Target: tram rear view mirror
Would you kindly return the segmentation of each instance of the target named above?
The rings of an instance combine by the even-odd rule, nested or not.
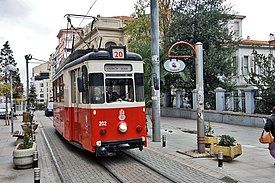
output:
[[[78,89],[79,92],[83,92],[86,91],[85,88],[84,82],[84,78],[81,76],[80,75],[77,79],[77,83]]]

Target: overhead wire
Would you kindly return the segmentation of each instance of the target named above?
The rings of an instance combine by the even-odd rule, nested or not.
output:
[[[92,5],[91,5],[89,9],[81,21],[79,25],[80,26],[90,11],[94,5],[97,1],[98,0],[95,0]]]

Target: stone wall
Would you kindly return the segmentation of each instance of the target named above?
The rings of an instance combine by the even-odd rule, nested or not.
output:
[[[261,129],[264,125],[263,119],[262,118],[268,117],[268,115],[252,114],[248,114],[235,112],[227,111],[220,112],[211,110],[205,110],[204,113],[204,120],[207,121],[222,123],[230,124],[247,126],[256,127],[261,127]],[[162,107],[161,110],[161,116],[168,117],[174,117],[190,119],[196,119],[196,110],[191,109],[173,108],[166,108]],[[149,115],[150,114],[151,110],[148,110]]]

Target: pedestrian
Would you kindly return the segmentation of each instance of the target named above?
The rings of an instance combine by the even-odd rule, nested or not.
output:
[[[275,105],[272,109],[272,113],[270,117],[268,118],[267,119],[266,123],[264,127],[265,131],[267,132],[271,132],[274,138],[275,136]],[[275,143],[273,140],[273,142],[269,144],[269,151],[271,156],[275,159]],[[274,164],[275,166],[275,163]]]

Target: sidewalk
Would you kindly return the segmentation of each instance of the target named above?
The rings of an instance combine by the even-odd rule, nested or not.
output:
[[[233,136],[238,143],[242,144],[243,154],[235,159],[231,162],[224,162],[223,168],[219,170],[216,158],[193,158],[177,152],[177,151],[184,152],[197,149],[197,135],[185,132],[186,130],[197,131],[197,125],[195,120],[192,120],[180,118],[173,118],[161,117],[161,134],[166,135],[167,141],[167,147],[162,147],[162,142],[152,142],[152,139],[149,140],[149,149],[152,149],[157,152],[160,152],[171,158],[176,159],[196,169],[217,177],[228,176],[240,182],[262,182],[267,183],[275,182],[275,167],[273,166],[274,160],[269,154],[268,145],[259,143],[258,139],[263,129],[260,128],[232,125],[210,122],[215,131],[214,135],[220,136],[224,134]],[[152,131],[149,126],[149,135],[152,136]]]
[[[20,183],[18,182],[30,183],[34,182],[34,172],[33,168],[27,169],[14,169],[13,164],[13,159],[12,155],[15,145],[16,137],[12,137],[11,132],[11,126],[5,126],[5,119],[0,119],[0,183]],[[60,182],[48,150],[46,146],[43,138],[42,138],[40,130],[41,126],[37,130],[36,135],[37,147],[39,159],[38,165],[41,171],[40,176],[40,183],[47,182],[51,182],[53,183]],[[14,118],[14,131],[22,131],[21,127],[22,121],[22,116],[17,116],[17,118]]]

